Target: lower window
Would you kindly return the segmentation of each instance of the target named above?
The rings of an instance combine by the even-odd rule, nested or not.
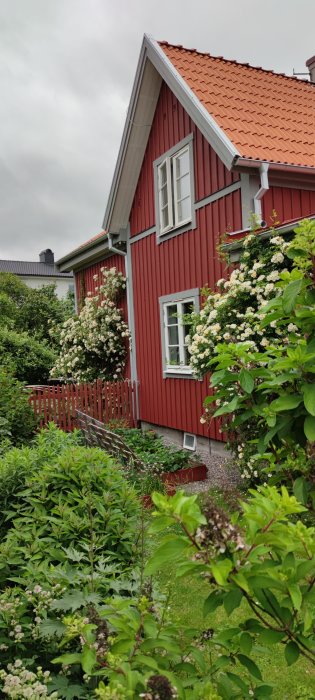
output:
[[[186,340],[189,330],[189,321],[186,316],[197,310],[199,303],[199,289],[195,290],[188,290],[181,294],[160,298],[161,310],[161,325],[163,357],[163,365],[164,375],[167,376],[174,374],[187,375],[193,374],[190,367],[190,357]]]

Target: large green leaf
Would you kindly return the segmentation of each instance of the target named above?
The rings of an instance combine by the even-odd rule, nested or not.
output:
[[[285,658],[288,666],[293,665],[298,659],[300,654],[298,645],[295,642],[291,641],[286,645],[285,650]]]
[[[242,591],[238,589],[235,589],[230,591],[225,595],[224,600],[224,607],[227,614],[229,615],[233,612],[235,608],[239,607],[243,597],[243,595]]]
[[[283,309],[285,313],[290,313],[294,307],[296,302],[297,297],[301,290],[303,281],[302,278],[293,281],[288,284],[285,289],[282,298]]]
[[[315,417],[313,416],[308,416],[305,418],[304,425],[304,432],[307,439],[311,442],[315,442]]]
[[[259,668],[254,661],[247,656],[246,656],[242,654],[237,654],[237,657],[240,663],[245,667],[246,667],[250,674],[252,675],[259,680],[262,680],[262,676]]]
[[[97,660],[96,654],[96,650],[86,645],[85,645],[82,652],[82,657],[81,664],[84,672],[88,674],[90,676],[92,672]]]
[[[186,548],[187,550],[187,542],[185,538],[181,537],[173,537],[162,544],[155,552],[151,558],[147,563],[145,571],[146,575],[149,575],[160,569],[163,564],[168,561],[172,561],[181,555]]]
[[[204,602],[203,609],[203,613],[204,617],[215,610],[221,605],[223,601],[223,594],[216,591],[211,592]]]
[[[289,593],[295,609],[298,610],[301,608],[302,600],[302,594],[300,589],[298,585],[296,584],[290,584],[288,587]]]
[[[248,394],[252,393],[252,392],[254,388],[254,380],[250,372],[244,368],[243,368],[240,373],[239,378],[240,385],[243,390]]]
[[[315,384],[304,384],[303,389],[303,393],[304,403],[305,407],[309,413],[313,416],[315,416]]]
[[[299,502],[303,504],[307,504],[308,492],[307,483],[304,477],[299,477],[294,481],[293,486],[293,491],[294,495]]]
[[[297,394],[290,394],[281,396],[271,402],[270,407],[274,412],[280,412],[295,409],[302,401],[302,397]]]
[[[217,411],[213,414],[215,418],[216,417],[226,414],[234,412],[237,408],[240,403],[240,398],[236,395],[229,403],[217,409]]]

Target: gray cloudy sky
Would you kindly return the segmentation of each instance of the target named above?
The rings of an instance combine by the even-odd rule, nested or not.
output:
[[[0,0],[0,258],[36,260],[40,250],[50,246],[59,258],[100,230],[122,131],[143,34],[147,32],[158,38],[290,74],[295,70],[305,71],[305,60],[315,53],[315,0]]]

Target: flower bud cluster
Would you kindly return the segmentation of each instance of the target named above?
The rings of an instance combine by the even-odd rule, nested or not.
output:
[[[0,670],[0,684],[2,684],[2,691],[4,695],[15,700],[41,700],[44,698],[50,698],[50,700],[54,700],[58,698],[58,692],[49,693],[47,685],[50,679],[50,671],[43,671],[42,667],[38,666],[35,672],[28,670],[23,664],[22,660],[16,659],[13,665],[8,663],[7,670]]]
[[[221,554],[230,553],[244,549],[245,544],[240,532],[231,522],[223,509],[218,507],[214,502],[210,500],[205,505],[203,509],[203,513],[206,519],[206,524],[199,527],[196,533],[195,538],[202,550],[205,550],[206,557],[214,558]]]

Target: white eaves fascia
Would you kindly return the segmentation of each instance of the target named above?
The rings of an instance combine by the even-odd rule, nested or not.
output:
[[[217,123],[192,90],[174,66],[157,41],[145,33],[144,41],[147,51],[147,55],[164,80],[181,103],[194,122],[215,150],[228,169],[230,170],[240,154],[221,127]]]
[[[233,165],[240,155],[236,148],[199,100],[173,65],[157,42],[151,37],[145,34],[142,44],[136,73],[131,95],[122,138],[109,195],[102,228],[111,232],[111,223],[122,175],[132,129],[133,122],[141,87],[145,66],[148,59],[161,77],[169,87],[205,137],[213,147],[228,169],[231,169]],[[127,221],[120,224],[126,226]],[[145,150],[146,142],[143,149],[143,155]],[[147,138],[147,133],[142,136]],[[136,189],[136,181],[133,188]]]

